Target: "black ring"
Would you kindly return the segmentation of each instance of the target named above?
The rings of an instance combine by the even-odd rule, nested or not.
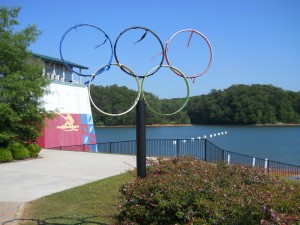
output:
[[[162,52],[162,58],[160,63],[156,70],[146,76],[150,76],[157,72],[161,67],[162,65],[163,64],[165,51],[164,50],[164,46],[162,42],[158,36],[152,31],[147,28],[143,27],[136,26],[128,28],[121,32],[115,42],[114,47],[114,54],[116,61],[117,64],[120,64],[118,59],[116,51],[117,45],[119,39],[123,34],[129,30],[134,29],[141,29],[146,31],[147,33],[148,31],[154,35],[159,42],[161,46]],[[122,67],[120,67],[124,72],[132,76],[135,76],[127,71]],[[134,75],[136,76],[140,78],[143,78],[147,75],[142,76]]]

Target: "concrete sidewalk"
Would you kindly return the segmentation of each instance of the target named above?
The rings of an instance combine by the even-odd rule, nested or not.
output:
[[[30,160],[20,161],[4,164],[0,164],[0,224],[13,224],[5,222],[14,219],[19,208],[25,203],[41,197],[77,186],[116,175],[136,167],[136,156],[115,155],[96,153],[49,150],[43,149],[40,153],[39,158]]]

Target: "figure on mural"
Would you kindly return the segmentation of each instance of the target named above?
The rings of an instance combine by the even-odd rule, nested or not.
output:
[[[63,125],[59,126],[57,126],[58,129],[62,129],[66,131],[78,131],[78,129],[79,125],[74,125],[74,121],[75,122],[72,116],[70,115],[72,114],[67,113],[67,115],[65,116],[61,114],[59,114],[64,120],[65,118],[65,123]]]

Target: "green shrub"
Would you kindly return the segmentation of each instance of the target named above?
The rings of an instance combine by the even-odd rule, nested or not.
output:
[[[265,174],[264,171],[252,168],[247,168],[239,166],[229,166],[223,163],[216,164],[212,164],[190,158],[175,158],[170,160],[164,160],[152,161],[147,169],[147,178],[141,179],[125,184],[120,188],[123,198],[119,206],[119,212],[116,218],[116,223],[127,224],[202,224],[210,225],[214,224],[231,225],[248,224],[246,225],[269,224],[300,224],[300,186]]]
[[[28,151],[29,151],[30,157],[34,158],[38,157],[39,152],[41,151],[41,147],[39,145],[35,144],[29,144],[26,146]]]
[[[22,143],[14,142],[9,145],[9,148],[12,153],[13,158],[17,160],[21,160],[26,159],[30,157],[30,154],[26,147]]]
[[[10,150],[4,148],[0,148],[0,163],[7,162],[9,162],[13,160],[13,157],[11,151],[8,151]]]

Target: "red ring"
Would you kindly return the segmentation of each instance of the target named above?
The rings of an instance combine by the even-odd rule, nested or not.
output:
[[[203,34],[196,30],[192,29],[184,29],[186,30],[181,30],[172,35],[170,39],[167,41],[165,51],[165,55],[166,61],[169,66],[172,66],[168,57],[168,53],[169,45],[172,39],[178,34],[184,32],[191,32],[191,35],[194,33],[195,33],[201,36],[206,42],[209,48],[210,54],[210,59],[208,64],[204,71],[201,72],[201,73],[193,75],[194,76],[186,76],[186,78],[196,78],[202,75],[207,72],[210,66],[211,66],[213,55],[212,47],[210,43],[206,37]],[[181,76],[177,71],[173,71],[176,75]],[[189,42],[188,42],[189,44],[190,40],[189,38]],[[190,38],[192,37],[190,35]]]

